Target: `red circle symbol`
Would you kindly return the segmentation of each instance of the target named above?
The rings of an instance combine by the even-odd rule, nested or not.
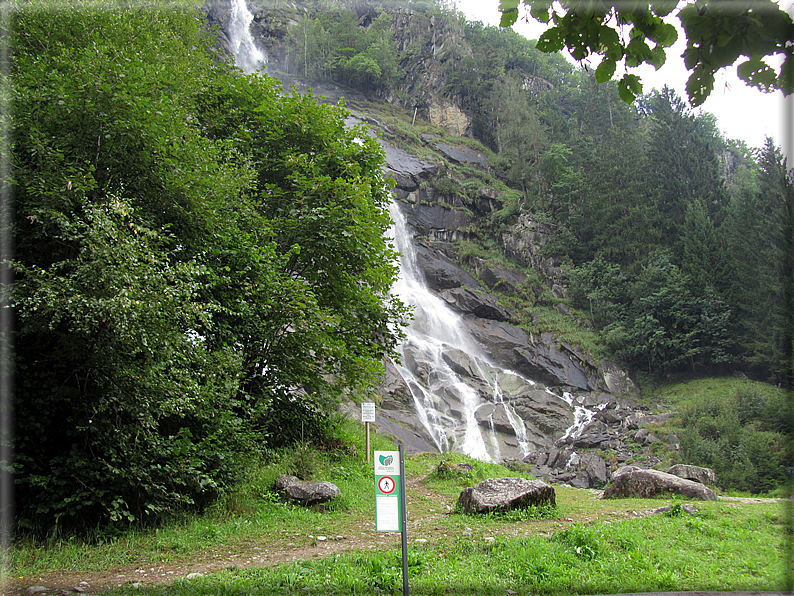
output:
[[[381,493],[388,494],[392,493],[394,491],[396,484],[392,478],[388,476],[384,476],[378,480],[378,488]]]

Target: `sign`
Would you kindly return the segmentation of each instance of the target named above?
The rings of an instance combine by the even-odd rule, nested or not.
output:
[[[366,402],[361,404],[361,421],[367,423],[365,422],[375,423],[375,402]]]
[[[400,483],[402,479],[400,472],[400,463],[399,452],[393,451],[374,451],[374,469],[376,485],[376,532],[402,532],[401,497]]]

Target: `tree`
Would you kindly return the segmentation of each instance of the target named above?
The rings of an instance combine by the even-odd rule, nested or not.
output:
[[[725,2],[718,0],[696,0],[685,3],[677,14],[687,38],[687,47],[683,55],[685,65],[691,72],[687,85],[688,99],[693,106],[701,105],[713,89],[714,73],[745,58],[737,67],[737,75],[748,84],[766,92],[779,89],[787,96],[794,91],[794,48],[790,45],[794,36],[794,21],[772,0],[745,0],[737,2]],[[658,69],[666,60],[666,49],[678,39],[676,29],[667,19],[679,4],[679,0],[626,2],[622,0],[563,0],[559,9],[552,0],[500,0],[501,26],[509,27],[518,19],[519,5],[523,3],[533,18],[544,23],[554,23],[539,38],[537,46],[541,51],[554,52],[567,48],[575,60],[581,61],[592,55],[602,56],[596,71],[596,81],[601,82],[611,80],[620,62],[630,68],[646,63]],[[628,104],[643,92],[639,76],[626,72],[619,82],[620,95]],[[777,74],[765,60],[781,53],[785,61]]]
[[[405,310],[387,294],[397,273],[395,252],[383,235],[389,226],[382,148],[361,129],[345,129],[343,107],[319,104],[311,95],[283,95],[276,80],[245,75],[214,56],[214,40],[190,1],[160,9],[153,7],[100,9],[95,5],[58,6],[58,20],[44,6],[30,5],[13,13],[11,86],[15,108],[11,165],[16,212],[13,224],[15,285],[3,288],[15,313],[16,433],[14,467],[19,527],[38,533],[94,530],[155,522],[182,509],[200,509],[232,483],[250,461],[270,447],[302,437],[319,437],[327,427],[327,415],[343,392],[366,392],[374,386]]]

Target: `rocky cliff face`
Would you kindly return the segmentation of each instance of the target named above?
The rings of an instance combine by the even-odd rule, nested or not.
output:
[[[458,315],[466,332],[476,343],[479,356],[449,347],[443,351],[443,366],[455,374],[460,387],[444,382],[436,363],[410,342],[404,348],[403,363],[386,362],[386,374],[381,383],[382,404],[380,425],[405,443],[409,451],[424,451],[457,445],[455,436],[444,446],[417,409],[417,382],[431,395],[439,419],[453,425],[467,414],[462,391],[473,392],[480,400],[474,415],[476,424],[487,431],[500,459],[517,460],[529,457],[539,474],[556,475],[583,472],[569,468],[582,460],[574,449],[607,449],[620,453],[620,458],[648,447],[635,439],[633,417],[642,407],[630,399],[639,393],[627,373],[614,363],[595,359],[591,354],[546,332],[535,331],[532,324],[504,305],[500,296],[523,297],[542,292],[560,299],[566,297],[566,277],[558,259],[544,250],[557,232],[551,225],[535,220],[530,213],[521,213],[513,224],[496,231],[492,241],[502,248],[500,262],[479,256],[459,257],[458,242],[481,239],[490,217],[503,207],[502,194],[484,185],[465,195],[455,190],[464,180],[445,186],[437,182],[450,168],[460,167],[493,173],[485,155],[466,144],[452,143],[436,135],[424,134],[415,152],[398,149],[385,141],[386,171],[396,182],[394,198],[412,233],[417,268],[427,287]],[[467,116],[440,92],[444,82],[437,61],[462,51],[454,30],[430,21],[432,42],[419,50],[400,98],[386,98],[416,109],[420,116],[460,137],[466,134],[470,123]],[[303,9],[290,3],[277,10],[253,2],[249,7],[254,14],[253,29],[260,47],[268,51],[269,71],[285,80],[294,65],[286,40],[289,26]],[[396,9],[392,24],[402,47],[417,41],[416,16],[408,10]],[[209,21],[223,29],[229,21],[226,0],[208,0]],[[605,474],[595,456],[588,456],[583,466],[593,472],[579,477],[579,484],[597,485]],[[319,91],[331,101],[356,94],[324,83]],[[354,5],[362,27],[374,16],[366,4]],[[358,106],[354,115],[361,120],[378,123]],[[218,44],[228,48],[229,41],[221,30]],[[535,80],[527,82],[528,93],[542,84]],[[554,453],[554,461],[536,455]],[[412,381],[407,381],[402,371],[410,371]],[[526,271],[534,271],[531,284]]]

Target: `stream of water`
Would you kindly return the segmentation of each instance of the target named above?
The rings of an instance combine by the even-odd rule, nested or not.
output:
[[[414,318],[407,330],[407,336],[399,348],[401,359],[395,365],[409,388],[418,417],[441,452],[458,451],[484,461],[500,461],[509,449],[511,456],[528,454],[532,448],[524,420],[517,414],[503,385],[519,383],[535,385],[534,381],[524,378],[512,371],[502,369],[490,361],[465,328],[461,317],[428,289],[417,265],[412,236],[397,203],[393,201],[390,208],[395,246],[401,254],[399,278],[392,291],[406,303],[414,306]],[[250,33],[250,27],[253,17],[244,0],[231,0],[231,16],[227,32],[238,67],[247,73],[255,72],[267,64],[267,55],[257,47]],[[545,389],[552,396],[569,404],[574,411],[574,423],[565,431],[565,437],[577,436],[596,413],[576,403],[571,395],[566,393],[562,398]],[[506,419],[513,432],[497,431],[496,414]]]

